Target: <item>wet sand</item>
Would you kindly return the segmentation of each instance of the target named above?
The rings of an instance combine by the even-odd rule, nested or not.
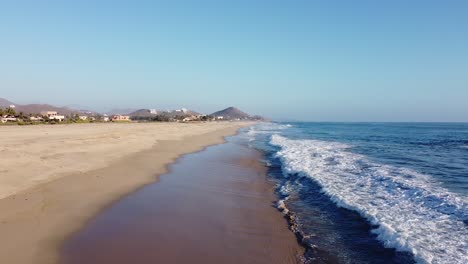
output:
[[[236,143],[234,138],[227,143],[210,147],[200,152],[181,157],[170,169],[169,173],[162,175],[158,183],[150,184],[117,202],[88,223],[86,227],[74,235],[63,245],[61,262],[65,264],[92,263],[221,263],[299,263],[303,251],[282,215],[274,206],[274,185],[266,178],[266,168],[258,161],[260,157],[258,152]]]
[[[233,135],[241,127],[248,125],[247,123],[225,123],[189,124],[166,123],[162,124],[109,124],[49,126],[1,128],[0,135],[4,138],[10,139],[1,143],[2,158],[0,160],[0,186],[7,186],[1,194],[13,193],[0,200],[0,263],[25,264],[58,263],[59,249],[64,241],[107,206],[121,197],[134,191],[144,185],[158,180],[158,175],[167,172],[167,165],[175,161],[180,155],[200,150],[209,145],[223,143],[225,135]],[[88,166],[79,167],[80,163]],[[44,156],[50,158],[40,159]]]

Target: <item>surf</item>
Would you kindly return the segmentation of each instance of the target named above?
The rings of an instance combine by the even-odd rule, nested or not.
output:
[[[468,203],[466,198],[444,188],[432,177],[404,167],[399,167],[375,162],[363,155],[352,152],[352,145],[339,142],[310,139],[290,139],[279,134],[283,127],[278,127],[278,130],[268,129],[271,134],[269,143],[273,146],[278,148],[275,155],[281,162],[281,167],[285,177],[294,174],[311,179],[319,185],[324,193],[338,206],[357,212],[376,227],[372,230],[385,247],[394,248],[400,251],[410,252],[418,263],[468,263],[468,250],[466,242],[468,238],[467,222],[468,216]]]

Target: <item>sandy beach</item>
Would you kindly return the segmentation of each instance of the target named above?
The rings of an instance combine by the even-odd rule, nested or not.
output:
[[[267,168],[261,161],[264,157],[259,151],[247,146],[241,136],[228,138],[228,143],[211,146],[202,151],[182,156],[169,168],[169,172],[161,176],[159,182],[148,185],[124,197],[93,218],[88,224],[66,241],[61,252],[61,264],[99,264],[103,263],[124,264],[130,263],[149,264],[155,263],[176,264],[180,263],[227,264],[249,263],[268,264],[287,264],[302,263],[301,259],[304,251],[293,234],[288,228],[288,223],[274,205],[277,198],[274,193],[275,183],[267,175]]]
[[[58,249],[65,239],[78,230],[95,215],[117,199],[147,184],[158,180],[157,176],[167,171],[167,166],[181,155],[200,150],[206,146],[223,142],[223,136],[235,134],[239,128],[247,125],[247,123],[220,122],[214,123],[181,124],[175,123],[62,125],[56,126],[0,127],[0,137],[2,141],[0,148],[0,244],[0,259],[2,263],[56,263],[58,259]]]

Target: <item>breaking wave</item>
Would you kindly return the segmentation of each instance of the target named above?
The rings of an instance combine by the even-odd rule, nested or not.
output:
[[[272,134],[270,144],[281,149],[275,154],[281,162],[284,175],[296,174],[302,177],[309,177],[320,185],[324,193],[339,206],[356,211],[377,227],[372,231],[385,246],[412,253],[416,261],[420,263],[468,263],[468,202],[466,198],[458,195],[447,190],[431,177],[406,168],[380,164],[372,161],[365,156],[350,152],[351,146],[343,143],[315,140],[292,140],[277,134]],[[278,205],[283,210],[287,210],[282,199]],[[287,192],[288,186],[284,186],[282,191]]]
[[[261,123],[250,127],[246,134],[252,138],[250,139],[254,139],[256,135],[263,134],[271,134],[292,127],[292,125],[288,124],[268,123]]]

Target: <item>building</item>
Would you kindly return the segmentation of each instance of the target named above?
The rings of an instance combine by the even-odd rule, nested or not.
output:
[[[79,115],[81,116],[78,116],[80,120],[83,120],[84,121],[88,119],[88,116],[83,115]]]
[[[175,110],[175,112],[180,112],[186,114],[188,111],[188,109],[184,108],[179,109]]]
[[[113,115],[111,119],[113,121],[130,121],[130,117],[125,115]]]
[[[39,116],[32,116],[28,118],[31,120],[29,121],[38,122],[43,121],[43,118]]]
[[[57,115],[59,114],[55,111],[45,111],[41,112],[42,117],[43,116],[47,116],[49,119],[50,120],[56,120],[60,122],[64,120],[65,118],[65,116],[61,115]]]
[[[106,114],[105,113],[102,117],[102,121],[107,122],[111,121],[110,120],[109,116]]]
[[[17,118],[13,116],[9,116],[5,115],[6,116],[0,117],[0,121],[3,123],[11,122],[15,122],[19,120]]]
[[[150,109],[150,114],[152,114],[157,115],[158,113],[156,109]]]

